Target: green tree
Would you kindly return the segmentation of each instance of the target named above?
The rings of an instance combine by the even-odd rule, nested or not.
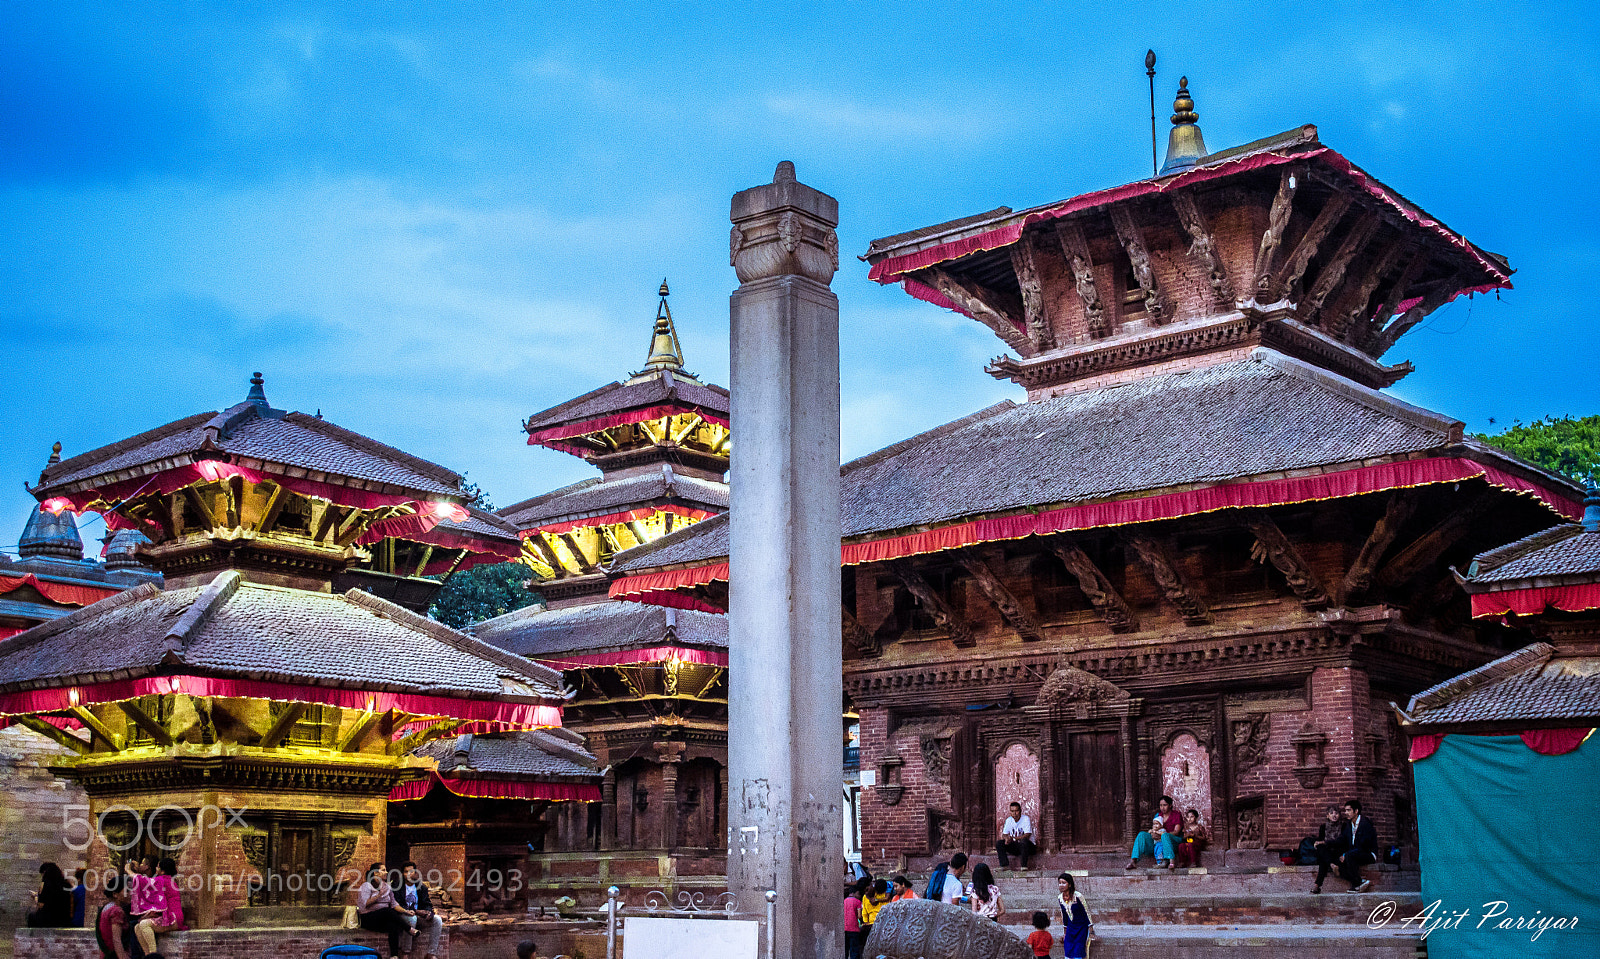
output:
[[[540,602],[540,594],[529,589],[531,571],[526,565],[516,562],[481,565],[456,573],[449,577],[435,598],[428,612],[433,619],[457,629]]]
[[[1580,483],[1593,484],[1600,482],[1600,413],[1580,418],[1568,416],[1556,417],[1550,416],[1526,425],[1517,420],[1512,427],[1494,435],[1478,435],[1479,439],[1549,470],[1564,474]]]

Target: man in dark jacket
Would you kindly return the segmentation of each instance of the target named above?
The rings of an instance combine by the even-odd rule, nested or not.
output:
[[[414,936],[408,955],[415,953],[416,946],[421,943],[425,948],[424,959],[436,959],[442,928],[442,920],[433,910],[427,885],[423,883],[420,871],[414,862],[409,861],[404,864],[402,881],[396,886],[394,896],[397,910],[413,924]]]
[[[1362,867],[1377,860],[1377,839],[1375,827],[1368,818],[1361,815],[1361,802],[1355,798],[1344,803],[1343,812],[1345,819],[1338,838],[1335,842],[1318,844],[1319,869],[1312,893],[1320,893],[1322,884],[1336,862],[1339,874],[1351,887],[1351,892],[1364,892],[1371,886],[1370,880],[1362,880],[1360,873]]]

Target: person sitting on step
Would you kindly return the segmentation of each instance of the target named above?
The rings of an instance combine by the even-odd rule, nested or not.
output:
[[[1139,857],[1148,854],[1153,855],[1158,868],[1173,868],[1176,852],[1176,846],[1180,839],[1183,827],[1182,816],[1175,810],[1172,797],[1163,795],[1159,801],[1159,811],[1149,831],[1138,833],[1126,869],[1136,869]]]
[[[1187,813],[1182,833],[1182,839],[1176,847],[1178,865],[1184,868],[1199,867],[1200,856],[1209,841],[1209,830],[1201,820],[1199,810],[1191,808]]]
[[[1009,868],[1008,857],[1013,856],[1020,858],[1022,869],[1026,870],[1030,859],[1037,849],[1033,838],[1034,832],[1030,818],[1024,813],[1020,802],[1011,802],[1009,806],[1010,814],[1003,824],[1000,837],[996,845],[1000,868],[1004,869]]]
[[[1360,873],[1362,867],[1377,860],[1377,839],[1375,827],[1369,819],[1361,815],[1361,802],[1357,799],[1349,799],[1343,806],[1344,821],[1339,839],[1331,843],[1319,844],[1319,864],[1317,878],[1311,893],[1320,893],[1323,882],[1336,863],[1340,875],[1350,886],[1351,893],[1365,892],[1371,885],[1371,881],[1362,879]]]

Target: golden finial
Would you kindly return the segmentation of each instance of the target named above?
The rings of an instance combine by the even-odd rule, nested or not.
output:
[[[1160,175],[1178,172],[1194,167],[1207,153],[1201,132],[1197,124],[1198,117],[1194,110],[1194,103],[1187,86],[1187,76],[1180,78],[1179,88],[1174,101],[1173,127],[1170,132],[1167,158],[1160,171]]]
[[[681,371],[683,364],[681,349],[667,300],[669,293],[665,277],[659,289],[660,300],[657,317],[653,328],[650,352],[645,365],[645,371],[660,370]]]
[[[62,444],[58,441],[53,444],[48,463],[55,464],[61,461]]]
[[[1174,125],[1197,123],[1198,117],[1194,111],[1194,103],[1187,87],[1187,76],[1180,78],[1179,90],[1175,99],[1173,108],[1175,112],[1171,119]]]

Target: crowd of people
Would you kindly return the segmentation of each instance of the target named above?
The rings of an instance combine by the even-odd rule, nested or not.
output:
[[[949,861],[936,864],[922,896],[968,909],[974,914],[999,923],[1007,916],[1004,899],[991,867],[983,861],[972,862],[966,854],[957,852]],[[893,901],[920,898],[909,878],[899,874],[888,880],[861,875],[865,870],[857,863],[846,863],[851,881],[846,884],[843,905],[846,959],[858,959],[881,910]],[[1086,904],[1069,872],[1058,876],[1058,897],[1063,955],[1069,959],[1086,956],[1092,923]],[[1035,931],[1026,939],[1036,957],[1051,956],[1056,939],[1050,932],[1053,922],[1048,912],[1034,911],[1030,918]],[[964,879],[970,863],[971,877]]]
[[[1337,871],[1354,892],[1364,892],[1372,884],[1360,876],[1361,868],[1378,860],[1375,825],[1361,815],[1361,802],[1352,798],[1342,806],[1330,806],[1318,835],[1303,841],[1299,861],[1319,866],[1313,893],[1318,893],[1330,872]],[[1158,869],[1196,868],[1212,834],[1196,808],[1180,814],[1171,796],[1162,796],[1148,829],[1137,833],[1125,869],[1136,869],[1141,857],[1152,856]],[[958,852],[948,861],[935,865],[922,896],[966,908],[978,916],[1000,922],[1006,917],[1005,901],[990,865]],[[848,863],[843,909],[847,959],[861,959],[863,947],[881,910],[891,901],[919,898],[907,876],[897,875],[891,880],[873,879],[860,863]],[[1067,958],[1085,956],[1093,925],[1086,904],[1069,872],[1058,876],[1059,940],[1052,933],[1052,915],[1036,910],[1030,917],[1034,930],[1026,939],[1036,957],[1047,957],[1058,940]],[[1000,869],[1009,869],[1013,858],[1026,870],[1037,849],[1033,825],[1019,803],[1012,802],[994,845]]]
[[[186,928],[179,888],[176,881],[177,865],[172,858],[129,859],[121,873],[110,876],[101,888],[105,901],[97,910],[92,924],[101,954],[108,959],[160,959],[157,935]],[[28,928],[69,928],[84,927],[87,916],[86,869],[75,870],[75,882],[69,882],[56,862],[45,862],[40,865],[41,889],[34,895],[35,905],[25,916]]]

